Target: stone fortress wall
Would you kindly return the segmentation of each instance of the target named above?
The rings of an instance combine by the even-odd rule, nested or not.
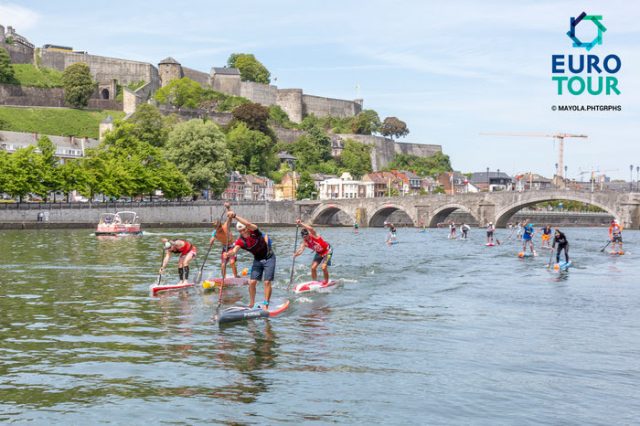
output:
[[[240,96],[265,106],[278,105],[287,113],[293,122],[300,122],[306,115],[348,117],[355,116],[363,110],[362,99],[348,100],[330,98],[305,94],[301,88],[281,89],[273,85],[242,81],[237,70],[228,68],[213,68],[207,73],[182,66],[178,61],[170,57],[160,61],[157,67],[149,63],[89,54],[85,52],[68,51],[52,48],[37,48],[24,37],[16,33],[13,28],[0,26],[0,47],[4,47],[10,54],[13,63],[30,63],[63,71],[69,65],[80,62],[88,64],[93,77],[98,83],[100,89],[90,102],[89,108],[112,109],[122,109],[128,114],[135,112],[137,105],[147,102],[159,88],[167,84],[172,80],[187,77],[206,87],[229,95]],[[372,165],[376,171],[386,166],[398,152],[426,156],[441,151],[441,146],[409,143],[399,143],[383,137],[358,135],[341,135],[342,139],[350,138],[372,145]],[[16,86],[0,85],[0,104],[28,106],[64,106],[63,91],[59,89],[41,89]],[[134,91],[123,87],[123,104],[114,103],[114,89],[116,82],[123,86],[145,80],[147,84]],[[213,118],[221,122],[227,122],[229,118],[224,114]],[[12,38],[12,44],[5,43],[8,37]],[[287,133],[287,140],[294,136]],[[108,92],[108,98],[103,97]]]

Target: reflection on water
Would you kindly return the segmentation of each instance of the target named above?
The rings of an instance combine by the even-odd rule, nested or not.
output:
[[[220,295],[197,288],[150,297],[148,285],[155,283],[161,259],[160,238],[168,234],[206,245],[210,230],[161,230],[141,237],[98,239],[86,231],[7,231],[2,234],[6,249],[0,255],[0,421],[41,424],[142,423],[252,423],[269,424],[287,422],[402,424],[520,424],[525,423],[627,424],[636,422],[638,386],[637,360],[640,353],[640,292],[637,284],[640,268],[634,248],[639,243],[638,232],[625,232],[625,256],[610,256],[601,252],[606,229],[566,229],[574,267],[563,273],[546,267],[550,255],[544,251],[538,258],[518,259],[519,244],[498,230],[502,246],[484,247],[484,233],[473,230],[468,241],[447,240],[447,230],[398,229],[399,245],[385,246],[386,233],[380,229],[323,229],[321,233],[336,248],[331,274],[342,282],[329,293],[296,295],[287,292],[294,239],[293,229],[269,229],[279,261],[273,299],[291,298],[291,307],[283,316],[219,328],[214,320]],[[220,309],[248,302],[247,288],[225,288]],[[294,282],[308,281],[312,254],[306,253],[295,263]],[[205,276],[219,274],[216,252],[210,255]],[[163,282],[177,281],[174,258]],[[239,268],[250,267],[249,258],[241,255]]]

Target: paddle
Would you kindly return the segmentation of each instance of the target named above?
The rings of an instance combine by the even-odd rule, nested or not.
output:
[[[156,285],[156,287],[160,285],[162,277],[162,273],[159,273]],[[164,258],[165,254],[164,250],[162,251],[161,264],[161,269],[164,262]]]
[[[554,243],[551,248],[551,251],[550,256],[547,266],[548,270],[551,266],[552,259],[556,249],[556,244]]]
[[[202,278],[203,270],[210,252],[214,244],[215,240],[215,231],[213,237],[213,238],[212,242],[211,242],[203,260],[203,262],[199,270],[198,274],[194,283],[195,286],[198,286],[199,283],[201,278]]]
[[[605,246],[600,249],[600,252],[604,252],[604,250],[608,247],[611,242],[611,240],[609,240],[606,244]]]
[[[289,291],[291,286],[293,282],[294,271],[295,261],[296,258],[295,253],[297,249],[298,234],[299,226],[300,225],[296,224],[295,238],[294,245],[294,252],[292,260],[292,264],[291,268],[290,277],[289,283],[287,287],[287,292]]]
[[[218,303],[216,309],[216,316],[218,315],[222,302],[223,289],[226,276],[226,274],[228,259],[225,259],[222,269],[222,280],[220,284],[219,296]],[[230,251],[228,248],[230,244],[231,236],[230,225],[231,227],[231,218],[227,217],[227,249],[226,254]]]

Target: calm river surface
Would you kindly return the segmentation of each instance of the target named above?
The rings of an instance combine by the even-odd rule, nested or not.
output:
[[[517,259],[518,245],[499,229],[502,246],[485,247],[482,230],[472,229],[470,241],[448,240],[446,230],[398,229],[399,244],[387,248],[383,229],[320,229],[321,234],[335,247],[333,275],[343,281],[331,294],[287,295],[294,228],[268,228],[279,260],[273,301],[291,298],[291,308],[278,318],[219,328],[212,320],[218,295],[191,291],[150,298],[148,288],[156,279],[161,256],[160,237],[188,238],[200,246],[199,262],[204,258],[209,230],[149,230],[142,238],[98,239],[87,230],[9,231],[0,233],[3,243],[0,259],[0,422],[39,424],[222,424],[331,423],[366,424],[599,424],[639,424],[640,406],[640,232],[625,231],[626,256],[611,256],[598,250],[606,243],[606,229],[566,229],[575,268],[562,275],[547,270],[548,251],[533,259]],[[307,281],[310,251],[295,261],[296,282]],[[248,299],[245,289],[225,291],[225,306]],[[218,250],[214,250],[206,276],[217,275]],[[175,257],[168,271],[176,279]]]

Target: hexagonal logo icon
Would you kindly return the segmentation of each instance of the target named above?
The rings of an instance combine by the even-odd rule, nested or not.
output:
[[[586,12],[582,12],[579,16],[570,18],[570,30],[566,33],[573,42],[573,47],[584,48],[589,52],[594,46],[602,44],[602,34],[608,29],[600,22],[602,19],[602,15],[587,15]],[[591,21],[597,28],[597,35],[591,42],[585,42],[581,40],[576,36],[575,29],[578,24],[583,21]]]

